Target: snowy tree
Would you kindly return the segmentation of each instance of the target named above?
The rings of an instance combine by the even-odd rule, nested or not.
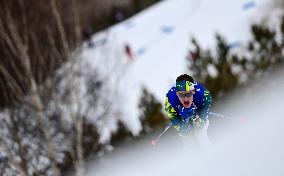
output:
[[[162,125],[165,125],[166,119],[164,115],[161,111],[162,110],[162,106],[154,96],[153,94],[152,94],[144,87],[142,90],[141,98],[139,104],[140,114],[140,118],[142,122],[144,132],[148,133],[151,132]]]
[[[263,24],[259,25],[252,25],[251,29],[253,38],[249,41],[246,48],[237,53],[233,53],[231,48],[224,38],[219,35],[216,35],[216,39],[217,43],[214,51],[205,50],[201,48],[195,39],[192,39],[193,50],[192,48],[187,56],[188,70],[194,76],[196,80],[202,83],[215,95],[221,95],[223,91],[228,91],[232,89],[240,83],[242,83],[255,76],[261,73],[272,66],[283,61],[283,40],[284,32],[283,28],[284,24],[284,17],[282,17],[280,25],[278,29],[274,29]]]
[[[0,52],[4,57],[0,65],[1,81],[8,84],[1,84],[4,100],[2,106],[9,106],[2,109],[1,114],[0,147],[3,154],[8,156],[7,164],[3,170],[3,175],[61,175],[60,165],[64,165],[69,155],[71,157],[78,175],[83,175],[85,148],[84,143],[94,143],[98,138],[97,133],[92,130],[88,130],[94,132],[92,142],[85,142],[86,137],[91,135],[84,136],[84,127],[88,127],[88,122],[85,118],[90,107],[96,108],[95,104],[98,100],[97,93],[99,90],[92,87],[102,85],[94,68],[82,68],[82,58],[79,56],[82,51],[80,47],[75,48],[81,41],[78,13],[76,1],[72,1],[70,6],[65,9],[73,9],[73,18],[72,23],[74,31],[70,36],[59,10],[57,2],[53,0],[46,6],[42,7],[40,3],[35,3],[43,11],[38,12],[48,14],[43,20],[52,17],[52,26],[48,23],[44,23],[44,29],[27,31],[34,25],[29,25],[28,20],[30,17],[26,10],[26,3],[22,1],[18,4],[16,4],[16,8],[22,15],[20,19],[16,18],[12,12],[13,6],[12,2],[5,1],[1,2],[0,38],[1,45],[5,46],[5,50]],[[63,63],[68,61],[62,70],[62,74],[53,72],[59,67],[58,63]],[[38,31],[43,32],[45,36],[44,40],[37,34]],[[46,44],[47,49],[41,48],[42,43]],[[85,71],[92,75],[86,75],[86,73],[81,71]],[[49,9],[48,13],[45,9]],[[49,63],[45,63],[48,59]]]

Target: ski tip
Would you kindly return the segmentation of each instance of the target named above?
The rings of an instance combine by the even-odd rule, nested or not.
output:
[[[157,140],[153,139],[151,142],[154,147],[157,143]]]

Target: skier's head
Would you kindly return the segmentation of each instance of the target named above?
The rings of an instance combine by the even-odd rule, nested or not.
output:
[[[189,108],[192,104],[193,100],[193,94],[195,94],[194,83],[194,81],[192,77],[186,74],[181,74],[183,75],[178,76],[176,80],[176,93],[180,101],[185,108]]]

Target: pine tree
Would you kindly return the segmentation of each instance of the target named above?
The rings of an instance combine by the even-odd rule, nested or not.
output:
[[[142,93],[141,99],[139,103],[139,108],[141,113],[140,118],[142,119],[142,123],[144,132],[149,132],[164,124],[165,124],[165,117],[162,113],[161,110],[162,106],[156,98],[145,88],[143,88]]]

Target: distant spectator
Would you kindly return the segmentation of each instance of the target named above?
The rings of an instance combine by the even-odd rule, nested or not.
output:
[[[125,18],[125,16],[123,12],[121,11],[117,11],[115,14],[115,18],[117,22],[123,21]]]
[[[83,27],[81,33],[82,31],[82,39],[87,42],[88,47],[91,48],[95,45],[93,44],[91,36],[92,36],[92,31],[90,27]]]
[[[133,53],[131,47],[130,48],[129,44],[125,44],[125,51],[128,57],[129,62],[130,61],[133,61]]]

